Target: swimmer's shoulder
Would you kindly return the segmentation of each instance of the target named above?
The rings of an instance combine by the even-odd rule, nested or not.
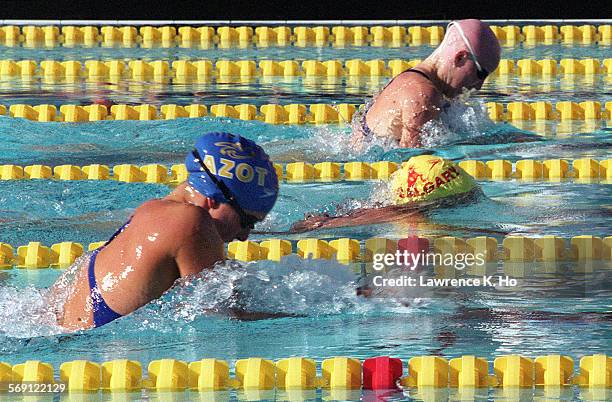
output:
[[[216,229],[213,219],[205,209],[189,204],[161,199],[154,199],[146,202],[139,206],[135,212],[133,219],[136,223],[151,230],[155,230],[160,234],[160,238],[170,239],[175,244],[187,242],[199,242],[204,248],[207,244],[215,247],[223,242]]]
[[[413,99],[417,101],[421,100],[424,102],[442,104],[444,98],[443,96],[433,83],[422,75],[407,70],[396,77],[389,86],[392,89],[400,95],[403,95],[407,98]]]

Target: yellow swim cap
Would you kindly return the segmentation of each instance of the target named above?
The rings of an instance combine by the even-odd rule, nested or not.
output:
[[[426,155],[411,157],[402,167],[391,176],[390,183],[393,194],[393,199],[396,204],[403,204],[415,201],[426,201],[455,196],[472,190],[478,186],[471,176],[453,162],[436,156]]]

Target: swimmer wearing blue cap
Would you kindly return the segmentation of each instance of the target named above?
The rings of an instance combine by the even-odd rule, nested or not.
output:
[[[274,167],[265,151],[251,140],[228,133],[209,133],[197,139],[194,149],[188,153],[185,162],[189,178],[162,199],[149,200],[137,208],[129,220],[101,247],[94,251],[90,257],[61,277],[52,288],[51,298],[64,303],[57,315],[60,326],[73,330],[102,326],[158,298],[172,286],[178,278],[198,273],[224,259],[224,243],[235,239],[246,240],[255,223],[263,220],[273,207],[278,195],[278,180]]]

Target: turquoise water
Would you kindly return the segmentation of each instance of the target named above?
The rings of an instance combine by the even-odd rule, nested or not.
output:
[[[231,48],[227,49],[217,48],[204,49],[192,48],[142,48],[68,47],[35,48],[15,47],[3,48],[3,59],[53,60],[128,59],[163,60],[186,59],[196,59],[259,60],[268,59],[272,60],[335,59],[391,59],[400,58],[405,59],[424,58],[433,51],[434,47],[423,45],[421,46],[391,47],[361,47],[349,46],[341,48],[332,46],[318,47],[299,47],[295,46],[279,47],[263,47]],[[601,45],[571,45],[561,44],[532,46],[521,42],[515,46],[503,46],[503,57],[508,59],[527,58],[535,58],[539,59],[550,58],[609,58],[609,46]]]
[[[96,330],[64,335],[48,323],[42,292],[60,275],[60,270],[10,270],[0,272],[0,360],[15,364],[32,358],[50,362],[57,368],[61,362],[80,358],[101,362],[122,357],[141,361],[145,367],[150,360],[169,357],[190,361],[211,357],[232,360],[256,356],[275,359],[291,356],[307,356],[317,360],[338,355],[363,359],[384,354],[402,358],[436,353],[449,358],[471,353],[491,359],[500,354],[519,353],[530,357],[561,352],[575,358],[594,353],[610,353],[612,337],[610,267],[606,262],[562,263],[554,269],[559,272],[587,271],[581,275],[559,278],[534,275],[551,268],[532,263],[518,268],[501,264],[490,268],[508,272],[523,269],[530,280],[522,292],[507,292],[491,289],[455,294],[392,294],[369,300],[354,295],[358,275],[351,269],[332,261],[308,261],[290,257],[280,262],[259,262],[243,266],[231,262],[209,274],[184,281],[163,297],[131,315]],[[465,104],[454,104],[441,124],[428,127],[427,149],[401,150],[375,146],[362,153],[354,153],[348,144],[350,128],[343,126],[271,126],[263,123],[211,118],[145,122],[43,123],[0,117],[0,164],[59,164],[181,163],[196,137],[209,130],[228,130],[260,142],[277,162],[303,161],[400,160],[426,152],[454,159],[609,159],[612,133],[603,123],[547,124],[544,136],[534,122],[521,127],[493,123],[486,117],[483,101],[611,100],[609,84],[600,76],[593,82],[526,83],[514,78],[503,85],[493,80]],[[280,199],[268,219],[257,226],[254,241],[274,237],[296,240],[304,237],[365,239],[375,236],[401,238],[411,235],[493,236],[499,240],[508,234],[573,236],[585,234],[610,237],[612,187],[606,183],[550,182],[529,183],[510,180],[501,182],[480,182],[484,196],[470,204],[425,211],[417,221],[325,230],[306,235],[265,233],[283,232],[309,212],[345,211],[369,204],[381,189],[376,183],[282,184]],[[48,245],[62,241],[92,242],[107,239],[142,201],[163,196],[170,190],[162,185],[90,181],[35,180],[0,182],[0,241],[16,246],[39,240]],[[104,95],[118,102],[140,102],[156,91],[153,103],[229,103],[362,102],[384,81],[351,87],[345,81],[328,86],[297,82],[254,83],[245,86],[214,83],[201,87],[148,87],[146,92],[129,92],[129,83],[108,90]],[[9,49],[3,58],[52,58],[145,57],[260,58],[291,59],[314,58],[422,58],[431,48],[399,49],[301,49],[195,52],[180,50],[62,49],[47,50]],[[38,83],[29,89],[3,87],[1,103],[86,103],[100,88],[86,85],[42,88]],[[543,46],[530,49],[506,49],[506,58],[605,57],[606,47]],[[238,306],[249,311],[293,315],[289,317],[256,321],[239,321],[228,317],[227,310]],[[241,300],[232,297],[231,287],[240,290]],[[554,283],[558,293],[545,292]]]

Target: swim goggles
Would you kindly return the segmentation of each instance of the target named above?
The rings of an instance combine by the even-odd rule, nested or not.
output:
[[[207,173],[211,180],[220,190],[230,206],[234,209],[239,216],[240,220],[240,224],[243,229],[253,229],[255,224],[260,220],[256,217],[245,212],[243,208],[237,202],[236,198],[226,184],[217,178],[204,163],[198,151],[194,148],[192,152],[202,169]]]
[[[453,25],[455,26],[464,43],[468,49],[470,56],[476,67],[477,76],[480,80],[484,80],[490,73],[489,71],[482,67],[477,58],[472,47],[470,42],[464,32],[460,25],[458,21],[451,21],[447,27],[447,31]]]

